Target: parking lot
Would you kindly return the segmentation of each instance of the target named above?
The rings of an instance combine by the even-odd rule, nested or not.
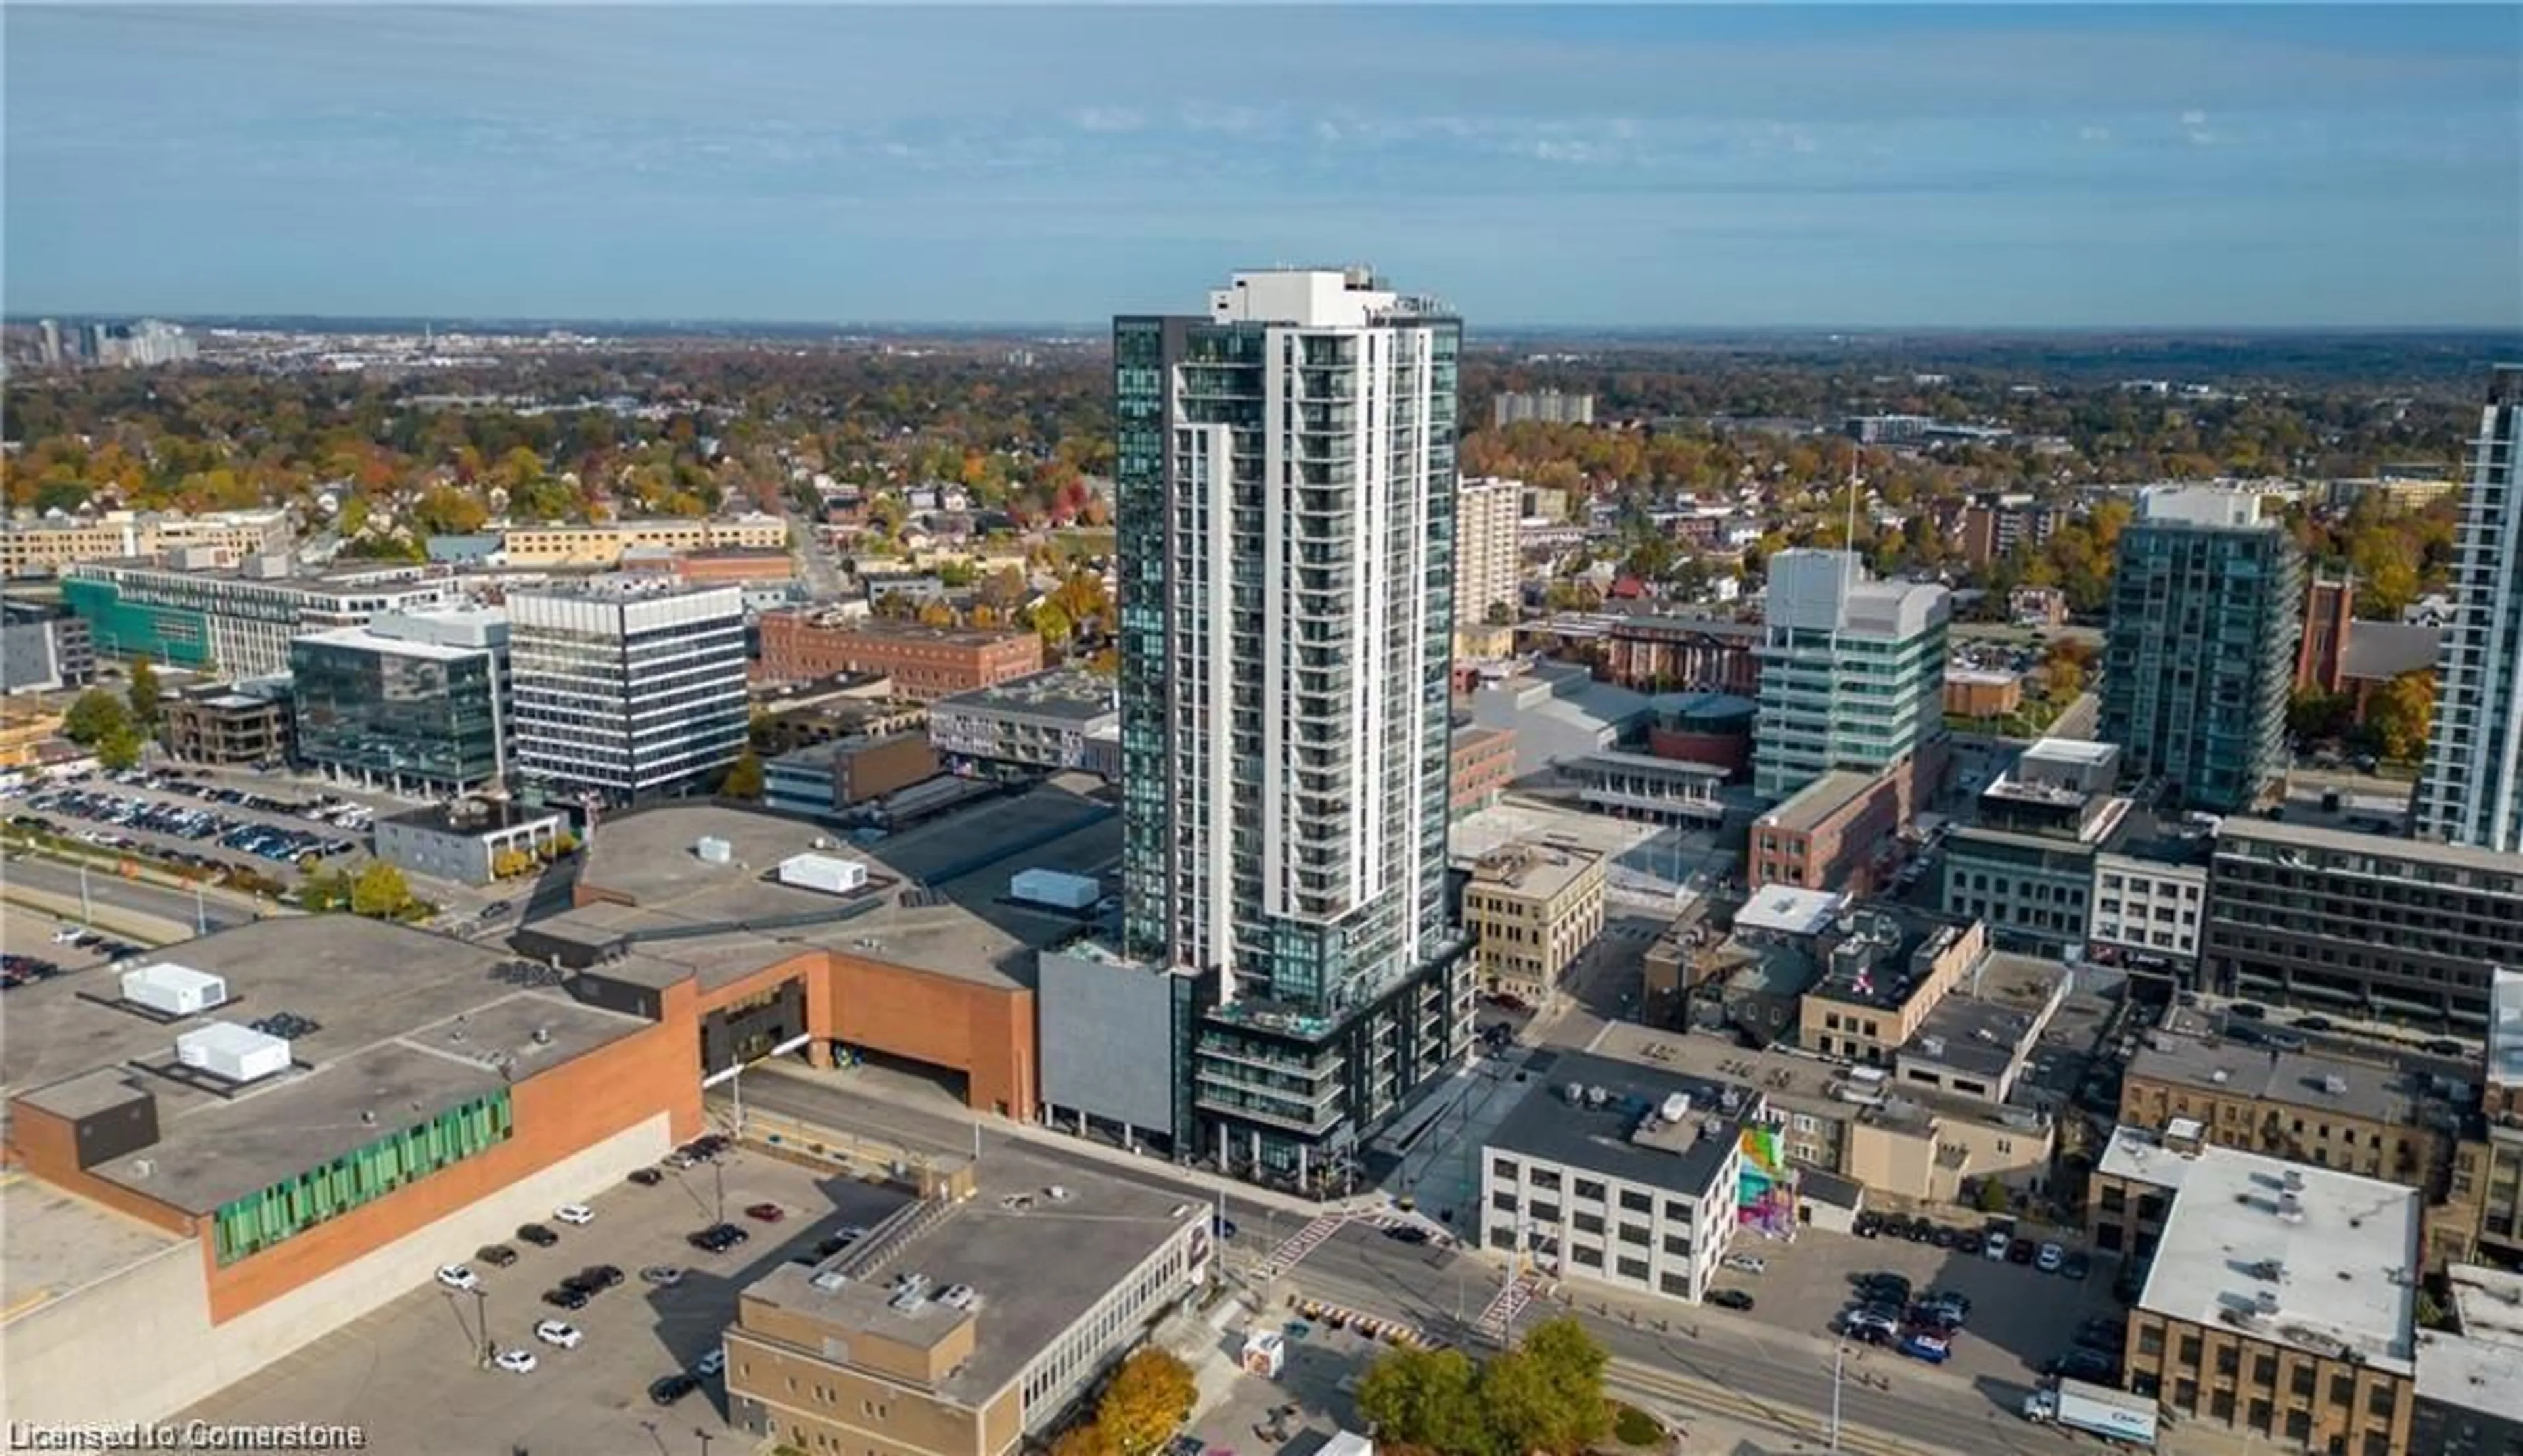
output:
[[[0,989],[12,989],[28,982],[75,974],[120,958],[139,954],[141,948],[118,937],[86,930],[76,924],[13,905],[0,908]]]
[[[595,1218],[583,1228],[545,1221],[559,1237],[548,1249],[510,1240],[518,1261],[505,1268],[470,1261],[483,1297],[439,1287],[428,1268],[414,1268],[412,1292],[204,1402],[183,1415],[227,1424],[321,1422],[363,1426],[368,1449],[392,1452],[531,1452],[533,1456],[613,1456],[703,1450],[702,1432],[724,1451],[750,1449],[752,1441],[727,1427],[724,1383],[712,1378],[669,1408],[650,1401],[650,1384],[716,1351],[743,1286],[845,1225],[873,1225],[907,1200],[904,1194],[876,1185],[835,1179],[748,1151],[673,1172],[655,1187],[625,1186],[588,1200]],[[548,1307],[541,1296],[566,1277],[595,1263],[617,1266],[627,1278],[575,1311]],[[705,1254],[688,1245],[686,1236],[718,1220],[721,1210],[753,1237],[726,1254]],[[482,1367],[480,1322],[485,1314],[495,1345],[533,1351],[537,1368],[523,1375]],[[532,1329],[543,1319],[561,1319],[583,1332],[584,1343],[565,1350],[535,1339]],[[662,1264],[686,1271],[680,1284],[660,1288],[642,1279],[642,1270]],[[741,1210],[768,1200],[787,1212],[776,1225],[759,1222]]]
[[[1766,1262],[1762,1274],[1723,1270],[1716,1288],[1745,1292],[1757,1301],[1752,1319],[1762,1324],[1823,1336],[1837,1333],[1843,1316],[1858,1300],[1857,1281],[1865,1274],[1883,1271],[1907,1278],[1916,1296],[1936,1289],[1958,1292],[1972,1301],[1972,1312],[1944,1369],[1954,1374],[2023,1384],[2071,1349],[2081,1322],[2122,1314],[2111,1294],[2117,1265],[2098,1257],[2083,1281],[1983,1256],[1977,1245],[1979,1227],[1955,1224],[1955,1231],[1972,1235],[1968,1245],[1950,1248],[1889,1237],[1865,1239],[1806,1229],[1789,1245],[1738,1238],[1733,1248]],[[1897,1369],[1909,1362],[1892,1347],[1850,1345],[1856,1363]]]
[[[23,795],[10,817],[11,823],[174,863],[208,868],[234,866],[286,876],[307,856],[328,860],[350,855],[362,845],[373,811],[339,798],[284,798],[167,773],[83,775]]]

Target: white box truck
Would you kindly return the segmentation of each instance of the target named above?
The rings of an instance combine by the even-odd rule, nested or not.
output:
[[[2023,1402],[2024,1418],[2041,1424],[2055,1424],[2118,1441],[2149,1447],[2156,1443],[2160,1409],[2154,1399],[2092,1384],[2062,1379],[2055,1389],[2034,1390]]]

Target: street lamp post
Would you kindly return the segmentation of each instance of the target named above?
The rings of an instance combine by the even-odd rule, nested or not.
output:
[[[471,1292],[476,1299],[477,1309],[477,1333],[481,1341],[481,1361],[485,1369],[489,1367],[495,1356],[495,1347],[487,1322],[487,1289],[477,1284]]]
[[[1833,1374],[1828,1450],[1836,1453],[1840,1448],[1842,1381],[1844,1372],[1846,1349],[1844,1341],[1834,1343]]]
[[[722,1224],[726,1221],[724,1178],[724,1164],[714,1155],[711,1161],[713,1170],[716,1211],[716,1220]]]
[[[694,1433],[699,1440],[701,1456],[708,1456],[710,1445],[713,1439],[712,1434],[704,1428],[695,1427]]]

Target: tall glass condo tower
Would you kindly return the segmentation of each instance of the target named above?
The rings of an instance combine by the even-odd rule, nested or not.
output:
[[[1124,954],[1191,975],[1200,989],[1178,1048],[1176,1123],[1200,1157],[1248,1174],[1325,1188],[1343,1178],[1356,1138],[1462,1050],[1470,993],[1447,892],[1449,716],[1459,319],[1354,269],[1237,273],[1199,315],[1119,317],[1115,322],[1124,837]]]

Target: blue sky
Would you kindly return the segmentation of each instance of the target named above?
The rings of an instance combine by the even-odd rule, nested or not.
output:
[[[23,312],[253,312],[902,321],[1089,321],[1119,311],[1189,309],[1233,267],[1358,258],[1488,324],[1868,326],[2523,325],[2523,9],[2512,6],[1383,7],[507,6],[466,9],[9,4],[5,9],[5,304]]]

